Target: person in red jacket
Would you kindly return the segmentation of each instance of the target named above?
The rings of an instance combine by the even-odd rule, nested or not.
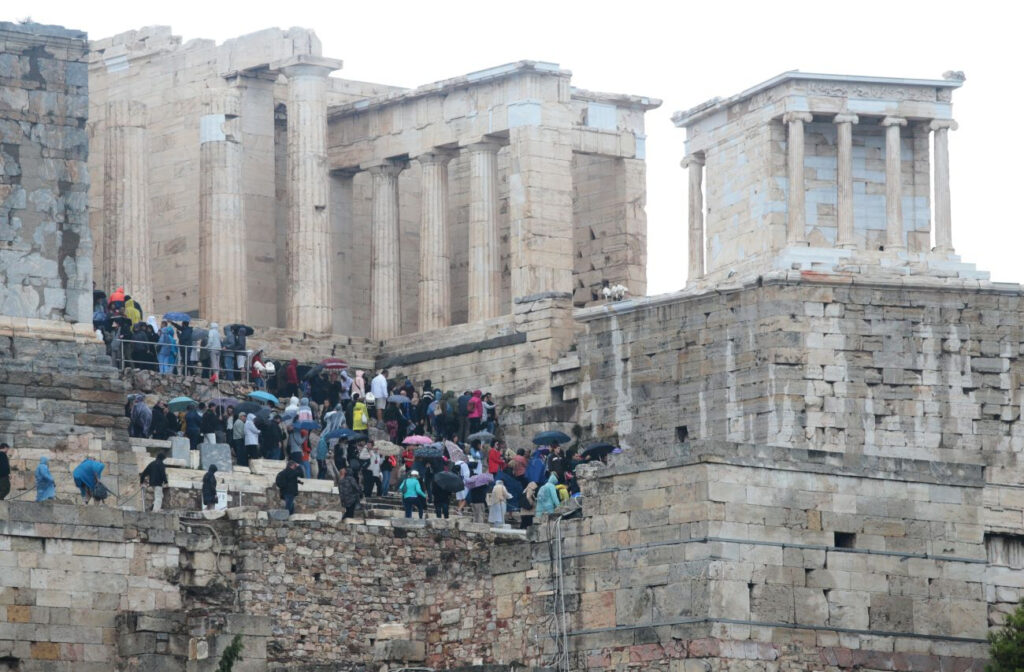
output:
[[[480,431],[482,422],[483,411],[482,394],[481,390],[474,390],[467,404],[467,417],[469,421],[470,431],[471,434]]]
[[[488,451],[488,470],[490,474],[495,474],[503,469],[507,465],[501,454],[501,451],[493,447]]]
[[[297,359],[292,358],[284,368],[284,377],[285,387],[283,392],[280,396],[296,396],[298,392],[299,378],[297,367]]]

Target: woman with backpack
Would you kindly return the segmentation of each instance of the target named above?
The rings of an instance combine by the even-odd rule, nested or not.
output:
[[[381,496],[387,496],[392,472],[396,468],[397,464],[396,456],[391,455],[383,457],[380,467],[380,479],[381,483],[379,487],[379,492]]]
[[[399,491],[401,494],[406,518],[412,518],[412,510],[414,506],[418,509],[418,518],[424,518],[426,499],[426,495],[419,481],[419,473],[414,469],[402,482],[399,486]]]

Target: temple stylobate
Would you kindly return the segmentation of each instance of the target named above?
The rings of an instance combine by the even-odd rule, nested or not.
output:
[[[92,134],[107,140],[90,161],[101,167],[91,198],[91,226],[96,233],[99,288],[122,286],[144,299],[146,312],[185,311],[207,320],[376,340],[496,319],[539,299],[563,299],[578,307],[597,301],[604,283],[625,285],[634,296],[646,293],[645,150],[644,113],[660,104],[648,98],[585,91],[571,86],[571,73],[554,64],[526,60],[411,89],[340,79],[341,61],[324,57],[314,33],[301,29],[262,31],[220,44],[201,40],[186,43],[158,26],[94,42],[90,65]],[[121,197],[118,184],[135,185]],[[179,58],[188,58],[191,67],[179,69]],[[175,87],[161,85],[173,72]],[[122,108],[146,113],[115,115]]]
[[[687,130],[685,167],[689,174],[689,283],[704,284],[735,275],[756,275],[770,270],[949,275],[964,277],[988,277],[954,256],[950,201],[948,132],[958,127],[952,117],[952,92],[964,83],[960,73],[948,73],[945,79],[932,80],[814,74],[789,71],[727,99],[715,99],[672,117],[676,125]]]

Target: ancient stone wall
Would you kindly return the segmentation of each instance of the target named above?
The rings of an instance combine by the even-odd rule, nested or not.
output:
[[[0,314],[19,317],[88,322],[92,311],[92,240],[88,224],[87,195],[90,180],[85,166],[90,151],[85,127],[89,115],[85,32],[30,23],[18,24],[0,22],[0,235]]]

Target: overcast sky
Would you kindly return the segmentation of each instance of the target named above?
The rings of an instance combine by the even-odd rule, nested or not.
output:
[[[265,28],[299,26],[315,29],[323,44],[324,54],[345,61],[340,77],[411,87],[512,61],[527,59],[552,61],[573,72],[573,85],[587,89],[644,95],[664,100],[663,106],[647,115],[649,294],[683,287],[687,257],[685,229],[686,178],[681,167],[684,133],[670,123],[671,114],[717,96],[728,96],[786,70],[938,79],[945,70],[964,70],[968,82],[954,93],[954,115],[961,127],[950,139],[954,245],[961,256],[1001,281],[1024,281],[1024,224],[1015,198],[1024,191],[1021,164],[1024,153],[1024,87],[1020,86],[1023,38],[1013,3],[976,2],[749,2],[582,2],[517,0],[513,2],[447,1],[301,2],[250,0],[243,2],[83,2],[79,0],[44,0],[4,11],[3,20],[31,19],[88,31],[93,39],[148,25],[168,25],[185,39],[210,38],[219,41]]]

